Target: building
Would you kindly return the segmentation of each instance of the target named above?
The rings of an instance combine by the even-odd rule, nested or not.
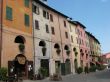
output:
[[[0,58],[1,62],[0,66],[3,67],[7,67],[8,69],[8,74],[11,75],[16,74],[18,76],[22,74],[25,77],[23,78],[27,78],[31,73],[32,75],[33,67],[33,47],[32,30],[32,4],[31,0],[19,0],[21,1],[13,0],[0,0],[1,1],[0,4],[0,21],[1,25],[0,30],[1,28],[0,35],[0,42],[1,40],[0,49]]]
[[[96,64],[95,65],[98,63],[98,59],[101,55],[101,46],[99,41],[97,40],[99,39],[95,39],[97,38],[90,33],[88,32],[85,33],[88,35],[90,48],[90,64],[92,65]]]
[[[77,42],[79,44],[80,54],[80,59],[81,67],[85,68],[83,67],[88,66],[89,66],[88,62],[89,56],[89,50],[90,50],[86,44],[87,41],[86,34],[85,30],[86,28],[84,25],[77,21],[73,21],[78,24],[77,25],[76,31],[78,35]]]
[[[48,70],[48,74],[51,75],[55,73],[61,73],[62,75],[69,74],[71,73],[73,68],[71,67],[73,66],[72,63],[71,46],[71,44],[69,32],[69,24],[67,18],[69,17],[65,15],[50,7],[44,3],[34,0],[36,1],[33,1],[33,14],[34,28],[34,32],[33,30],[34,36],[34,44],[36,45],[35,48],[35,72],[38,73],[38,69],[41,67],[42,67]],[[42,50],[40,50],[44,47],[46,48],[45,55],[42,54]],[[42,62],[46,63],[47,64],[42,64]],[[43,66],[43,65],[47,65],[48,66]],[[43,44],[45,44],[45,46],[42,45]],[[41,45],[40,44],[41,42]],[[48,68],[45,68],[46,67]]]
[[[108,67],[106,68],[110,68],[110,53],[106,53],[101,56],[103,62],[100,62],[104,65]]]
[[[90,60],[93,61],[98,61],[97,57],[101,54],[101,50],[100,48],[101,46],[99,42],[93,35],[88,32],[85,32],[86,28],[84,25],[77,21],[72,20],[71,18],[47,5],[47,0],[22,0],[18,2],[17,0],[0,0],[0,67],[7,67],[8,69],[8,74],[10,75],[14,75],[16,74],[17,76],[21,75],[25,78],[28,78],[34,74],[38,74],[39,73],[39,69],[44,68],[47,72],[47,76],[52,75],[56,73],[58,73],[62,75],[73,74],[75,73],[78,67],[82,67],[89,66],[90,62]],[[91,51],[91,55],[90,57],[90,53]]]
[[[70,31],[71,39],[71,49],[72,47],[71,51],[72,55],[73,69],[73,73],[76,72],[77,72],[77,68],[80,67],[80,55],[79,44],[77,42],[78,35],[76,30],[77,28],[77,23],[76,23],[73,21],[69,20]]]

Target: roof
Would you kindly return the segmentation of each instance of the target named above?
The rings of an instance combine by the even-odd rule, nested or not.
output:
[[[38,3],[44,7],[45,7],[50,10],[61,15],[62,16],[66,18],[70,18],[68,16],[60,12],[49,6],[42,2],[38,0],[32,0],[35,1],[37,3]]]
[[[92,33],[86,31],[86,34],[91,37],[100,44],[99,40],[93,35],[92,34]]]
[[[76,25],[78,24],[73,21],[69,20],[67,21],[72,24]]]
[[[77,21],[72,21],[75,23],[78,25],[80,25],[84,30],[86,28],[81,22]]]

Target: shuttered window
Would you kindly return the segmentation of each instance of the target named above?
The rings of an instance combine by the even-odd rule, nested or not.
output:
[[[50,21],[53,22],[53,16],[54,15],[50,14]]]
[[[11,20],[12,20],[13,16],[12,15],[12,8],[7,6],[6,9],[6,19]]]
[[[65,32],[65,36],[68,40],[68,34],[69,33]]]
[[[25,21],[25,25],[27,26],[31,25],[29,23],[29,15],[25,14],[25,19],[24,17]]]
[[[35,20],[35,29],[39,30],[39,21],[37,20]]]
[[[49,33],[49,29],[47,24],[45,25],[46,27],[46,32]]]
[[[25,6],[25,7],[29,7],[29,0],[24,0]]]
[[[52,34],[55,35],[54,27],[51,27]]]

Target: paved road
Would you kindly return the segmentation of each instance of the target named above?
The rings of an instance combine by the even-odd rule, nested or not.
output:
[[[61,82],[110,82],[110,70],[105,70],[103,71],[94,73],[84,74],[76,75],[72,75],[64,76],[62,81],[58,81]],[[26,82],[57,82],[55,81],[50,81],[47,79],[40,81],[23,81]]]

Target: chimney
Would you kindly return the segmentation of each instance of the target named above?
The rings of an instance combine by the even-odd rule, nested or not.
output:
[[[45,4],[47,4],[47,0],[39,0]]]

